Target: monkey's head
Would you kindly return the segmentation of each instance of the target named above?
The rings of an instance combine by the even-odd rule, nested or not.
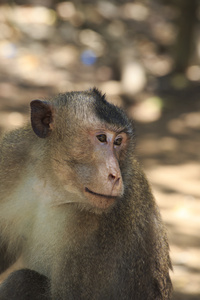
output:
[[[33,130],[38,137],[46,140],[45,147],[48,154],[49,163],[53,170],[56,179],[63,188],[68,192],[70,196],[66,197],[66,203],[78,203],[80,207],[88,209],[94,208],[104,211],[112,207],[116,201],[122,198],[126,185],[124,174],[124,166],[126,161],[126,169],[134,146],[134,131],[132,123],[121,109],[107,102],[104,96],[96,88],[82,92],[72,92],[58,95],[55,99],[49,101],[33,100],[31,103],[31,122]]]

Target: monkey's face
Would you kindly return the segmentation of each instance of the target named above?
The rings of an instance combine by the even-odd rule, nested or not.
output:
[[[89,142],[91,150],[90,149],[91,160],[87,167],[83,165],[83,170],[79,167],[77,173],[79,178],[82,182],[82,186],[83,192],[89,203],[96,207],[105,209],[111,206],[115,202],[117,198],[122,196],[124,191],[124,186],[119,163],[122,153],[125,150],[127,142],[127,135],[123,132],[118,133],[103,129],[99,130],[93,130],[89,132]],[[90,176],[83,177],[82,171],[87,168]]]
[[[61,182],[63,187],[69,192],[78,196],[76,197],[71,197],[70,201],[77,202],[81,205],[87,208],[93,207],[102,210],[110,208],[123,194],[124,190],[124,186],[120,167],[120,163],[126,150],[128,141],[126,133],[122,132],[117,132],[105,129],[97,129],[91,128],[88,130],[82,131],[78,136],[74,137],[69,146],[64,148],[67,154],[63,155],[63,150],[57,152],[54,156],[57,155],[56,159],[54,159],[54,171]]]

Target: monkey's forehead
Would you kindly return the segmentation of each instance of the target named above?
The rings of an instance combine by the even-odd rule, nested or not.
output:
[[[92,106],[86,107],[82,114],[79,115],[80,119],[79,120],[87,125],[87,123],[91,127],[93,127],[101,129],[107,129],[111,131],[118,132],[120,132],[124,131],[128,133],[132,133],[133,129],[132,123],[130,121],[126,115],[122,110],[111,104],[107,102],[103,103],[99,101],[95,101]]]
[[[79,108],[83,112],[83,116],[91,117],[92,114],[102,122],[105,122],[114,126],[119,127],[126,128],[124,127],[130,126],[130,121],[126,114],[123,110],[107,101],[105,95],[102,95],[97,89],[93,89],[82,93],[77,94],[77,102],[79,103],[74,102],[75,106],[78,104]]]
[[[66,117],[74,121],[79,123],[97,126],[101,127],[105,127],[113,131],[126,131],[131,133],[133,130],[133,124],[128,117],[124,111],[120,108],[112,104],[107,101],[105,95],[103,95],[96,89],[94,88],[89,90],[76,92],[72,92],[61,94],[54,100],[54,104],[59,107],[66,112]]]

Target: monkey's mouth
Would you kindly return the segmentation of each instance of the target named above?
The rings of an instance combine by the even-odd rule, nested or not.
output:
[[[116,201],[116,196],[114,196],[102,194],[97,193],[90,190],[86,187],[85,190],[86,195],[90,203],[93,207],[104,211],[110,208]]]
[[[116,199],[116,196],[114,196],[102,194],[97,193],[90,190],[86,187],[85,190],[85,192],[89,193],[93,195],[105,198]]]

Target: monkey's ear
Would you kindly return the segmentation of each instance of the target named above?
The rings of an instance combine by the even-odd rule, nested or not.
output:
[[[31,110],[31,122],[33,130],[38,137],[43,138],[48,137],[51,132],[52,129],[51,126],[50,126],[53,121],[53,114],[51,105],[48,102],[39,100],[34,100],[30,102]]]

